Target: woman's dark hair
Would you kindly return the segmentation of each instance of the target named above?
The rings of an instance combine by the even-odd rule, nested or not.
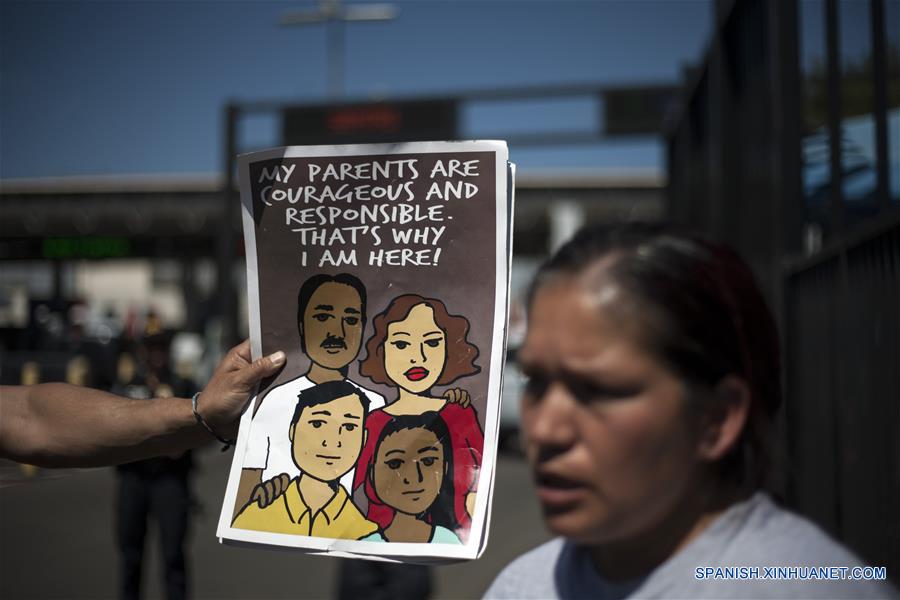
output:
[[[769,458],[768,440],[772,420],[782,398],[778,336],[775,322],[747,264],[728,246],[692,234],[676,232],[663,226],[634,224],[613,229],[597,227],[584,229],[555,253],[539,270],[529,292],[529,306],[539,288],[560,275],[577,275],[602,261],[600,280],[614,282],[637,309],[645,311],[636,325],[647,348],[687,383],[690,397],[702,397],[727,375],[739,376],[747,385],[751,396],[748,422],[735,449],[719,463],[721,474],[752,490],[761,487],[767,473]]]
[[[415,306],[424,304],[433,309],[435,323],[445,334],[447,356],[443,370],[435,385],[447,385],[461,377],[480,373],[480,367],[474,363],[479,354],[479,349],[468,341],[469,323],[465,317],[450,314],[442,301],[413,294],[406,294],[394,298],[385,310],[374,318],[373,323],[374,333],[366,343],[367,357],[360,362],[360,373],[376,383],[387,385],[396,385],[389,377],[384,366],[384,343],[387,337],[388,326],[392,323],[404,320]]]
[[[398,431],[412,429],[425,429],[433,433],[443,448],[443,461],[445,465],[445,469],[439,493],[433,504],[417,517],[435,526],[441,526],[455,532],[461,527],[455,518],[454,506],[455,494],[452,443],[447,425],[437,411],[427,411],[421,414],[401,415],[393,416],[384,426],[375,445],[374,460],[377,460],[379,448],[384,440]],[[372,480],[372,489],[378,491]]]

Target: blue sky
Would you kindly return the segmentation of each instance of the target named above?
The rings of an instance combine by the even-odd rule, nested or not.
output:
[[[0,178],[149,173],[212,173],[221,167],[222,107],[227,100],[323,101],[327,96],[325,26],[278,27],[278,17],[287,11],[317,6],[309,1],[86,1],[0,0]],[[708,0],[524,1],[417,1],[398,1],[399,16],[392,22],[350,23],[345,30],[345,94],[349,98],[452,94],[459,91],[555,84],[618,84],[679,81],[684,67],[700,58],[708,41],[712,8]],[[596,119],[592,103],[578,99],[532,106],[474,106],[464,115],[466,134],[480,137],[511,130],[589,127]],[[513,149],[512,156],[524,169],[551,167],[660,167],[661,145],[653,140],[633,140],[586,148]],[[246,123],[247,142],[255,144],[277,144],[273,119]]]

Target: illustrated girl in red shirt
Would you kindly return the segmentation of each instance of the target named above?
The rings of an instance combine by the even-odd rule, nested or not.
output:
[[[468,341],[469,323],[465,317],[450,314],[442,301],[411,294],[395,297],[385,310],[373,319],[374,333],[366,344],[367,356],[360,364],[360,373],[375,382],[397,388],[397,397],[384,407],[369,414],[366,420],[366,442],[356,467],[354,490],[363,485],[369,503],[367,517],[385,530],[394,518],[394,509],[381,502],[370,480],[366,476],[375,458],[375,446],[386,423],[393,417],[405,415],[420,415],[428,411],[436,411],[447,425],[453,457],[454,511],[459,528],[455,533],[464,541],[470,529],[478,475],[481,465],[484,440],[477,414],[471,405],[450,402],[445,398],[432,395],[433,386],[445,386],[463,377],[476,374],[481,370],[475,363],[479,349]]]

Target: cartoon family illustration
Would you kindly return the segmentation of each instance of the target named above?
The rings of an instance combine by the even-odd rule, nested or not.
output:
[[[366,356],[360,364],[359,374],[394,390],[389,400],[347,378],[348,366],[358,356],[366,323],[366,290],[358,278],[347,273],[336,275],[318,274],[304,281],[298,294],[297,322],[302,348],[312,363],[307,373],[272,389],[264,398],[252,420],[249,443],[245,454],[232,526],[236,528],[301,535],[380,542],[463,544],[471,526],[484,441],[482,429],[467,392],[456,387],[437,397],[432,390],[480,372],[477,347],[468,341],[469,323],[465,317],[450,314],[441,300],[410,294],[398,296],[373,320],[373,334],[365,344]]]

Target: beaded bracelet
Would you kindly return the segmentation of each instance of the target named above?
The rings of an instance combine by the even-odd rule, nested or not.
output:
[[[226,451],[234,444],[234,440],[230,440],[222,437],[217,434],[203,418],[198,411],[198,399],[201,393],[202,392],[197,392],[192,397],[192,411],[198,423],[220,442],[223,444],[222,452]]]

